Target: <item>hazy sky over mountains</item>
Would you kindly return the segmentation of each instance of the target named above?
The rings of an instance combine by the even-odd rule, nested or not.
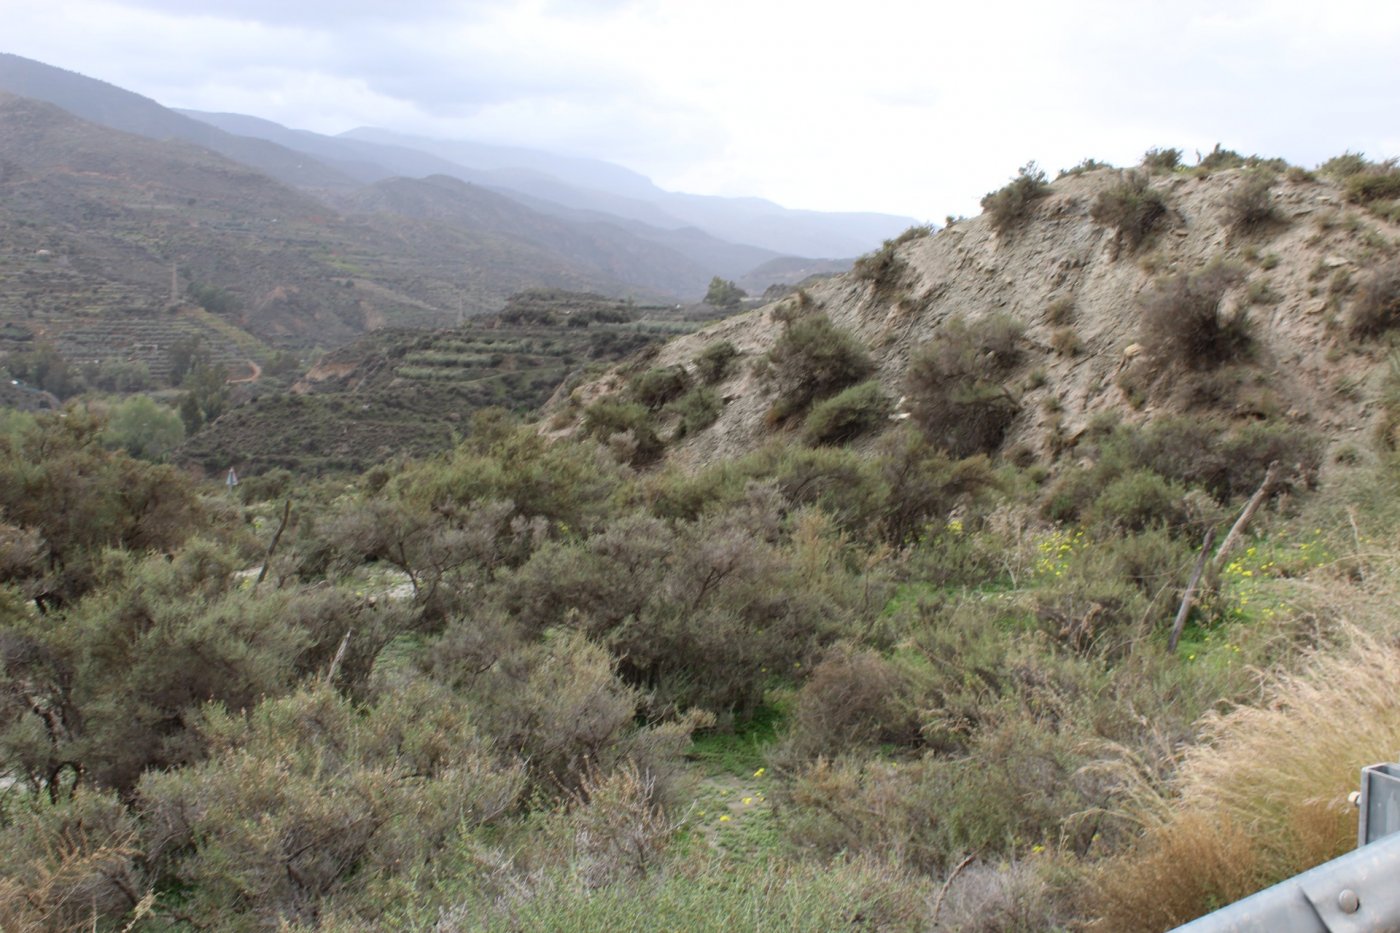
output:
[[[869,0],[859,3],[782,0],[423,0],[398,4],[375,0],[53,0],[41,4],[0,0],[5,26],[0,48],[140,92],[168,106],[245,113],[324,133],[372,124],[399,131],[533,146],[615,160],[673,190],[768,197],[790,207],[889,211],[941,221],[945,214],[975,214],[979,198],[1032,158],[1052,173],[1087,156],[1130,165],[1151,145],[1207,150],[1215,143],[1311,166],[1348,148],[1376,157],[1400,155],[1400,6],[1375,0],[1222,0],[1208,5],[1088,0],[1048,3]]]

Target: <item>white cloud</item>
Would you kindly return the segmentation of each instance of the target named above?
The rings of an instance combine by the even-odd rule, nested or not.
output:
[[[977,4],[895,0],[825,6],[781,0],[523,0],[430,0],[407,8],[366,0],[223,0],[203,4],[172,0],[53,0],[7,11],[7,49],[145,93],[168,105],[242,112],[325,132],[362,125],[518,143],[613,159],[680,190],[765,196],[797,208],[887,210],[929,219],[976,211],[978,199],[1032,158],[1052,172],[1089,156],[1127,164],[1152,145],[1208,150],[1215,142],[1311,165],[1347,148],[1379,156],[1397,154],[1400,6],[1341,0],[1326,7],[1297,0],[1223,0],[1204,10],[1158,2],[1131,4],[1090,0],[1052,4],[986,0]]]

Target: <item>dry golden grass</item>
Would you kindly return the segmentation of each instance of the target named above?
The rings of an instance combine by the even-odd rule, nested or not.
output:
[[[1350,627],[1344,651],[1316,654],[1299,671],[1272,679],[1262,704],[1206,717],[1203,742],[1184,753],[1175,781],[1176,796],[1169,803],[1140,788],[1133,808],[1148,830],[1128,853],[1103,864],[1092,913],[1101,919],[1099,929],[1129,932],[1167,929],[1350,850],[1355,844],[1357,815],[1346,799],[1356,789],[1362,766],[1395,758],[1400,749],[1400,644]]]

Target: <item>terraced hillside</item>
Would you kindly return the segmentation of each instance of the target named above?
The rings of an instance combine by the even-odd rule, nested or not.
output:
[[[308,473],[362,469],[400,455],[422,456],[444,450],[468,430],[473,412],[493,406],[527,414],[542,406],[571,374],[621,359],[697,323],[650,320],[588,324],[508,323],[496,316],[438,332],[380,331],[325,355],[289,393],[266,394],[230,411],[187,443],[180,458],[214,472],[234,466],[244,475],[279,468]]]

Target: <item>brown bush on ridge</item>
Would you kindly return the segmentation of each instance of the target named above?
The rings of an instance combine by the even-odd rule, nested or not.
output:
[[[1247,232],[1258,228],[1277,219],[1278,215],[1272,201],[1270,191],[1274,181],[1273,172],[1263,168],[1252,170],[1233,186],[1224,198],[1224,217],[1226,224],[1238,231]]]
[[[1348,328],[1353,336],[1360,338],[1374,337],[1400,324],[1400,260],[1391,260],[1373,270],[1362,283],[1348,316]]]
[[[1158,280],[1140,299],[1142,311],[1142,341],[1152,360],[1161,368],[1205,369],[1240,357],[1248,346],[1248,333],[1242,314],[1227,319],[1221,312],[1221,302],[1226,292],[1243,280],[1244,274],[1240,267],[1217,261],[1194,273],[1180,273]]]
[[[994,315],[971,323],[959,318],[949,319],[931,341],[920,348],[911,360],[906,375],[906,394],[913,421],[921,427],[934,445],[959,458],[992,451],[999,447],[1020,409],[1020,403],[1001,380],[1020,358],[1021,324],[1005,315]]]
[[[1150,177],[1146,171],[1130,171],[1122,173],[1120,183],[1101,192],[1091,206],[1090,215],[1095,222],[1115,228],[1120,242],[1130,252],[1137,249],[1148,237],[1168,212],[1165,197],[1150,185]]]
[[[980,203],[986,213],[993,228],[1000,235],[1005,236],[1030,219],[1037,201],[1049,195],[1051,189],[1045,174],[1033,161],[1021,168],[1015,178],[1002,188],[985,196]]]

